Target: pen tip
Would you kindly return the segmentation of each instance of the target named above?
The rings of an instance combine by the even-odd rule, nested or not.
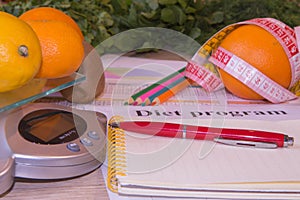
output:
[[[287,146],[293,146],[294,142],[294,138],[289,136],[288,136],[286,140]]]
[[[108,125],[111,126],[113,128],[119,128],[120,124],[117,122],[113,122]]]

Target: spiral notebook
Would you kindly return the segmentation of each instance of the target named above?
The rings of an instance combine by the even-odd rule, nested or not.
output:
[[[295,142],[294,146],[286,148],[268,149],[262,149],[238,147],[220,144],[209,141],[192,140],[154,136],[149,136],[131,132],[125,131],[119,128],[108,127],[108,168],[107,183],[110,190],[121,195],[131,195],[161,197],[202,198],[255,199],[300,199],[300,137],[298,136],[300,131],[299,120],[279,121],[275,123],[271,121],[239,120],[238,122],[233,120],[227,120],[222,126],[284,132],[295,138]],[[209,121],[201,122],[201,125],[209,125]],[[196,120],[186,122],[184,123],[194,124]],[[117,120],[114,116],[110,122]]]

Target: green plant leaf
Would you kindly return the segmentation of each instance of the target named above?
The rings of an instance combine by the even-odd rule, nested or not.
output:
[[[105,11],[103,13],[102,11],[99,15],[99,22],[105,26],[105,27],[110,26],[112,26],[114,24],[114,20],[112,18],[110,14]]]
[[[158,9],[159,7],[159,5],[158,0],[146,0],[146,1],[151,9],[154,10]]]
[[[188,5],[188,1],[184,0],[178,0],[179,5],[183,8],[186,8]]]
[[[169,7],[173,10],[173,11],[175,14],[175,15],[177,22],[179,25],[183,25],[184,24],[186,20],[186,16],[182,9],[178,6],[177,5],[173,5]]]
[[[172,9],[168,7],[164,8],[163,8],[161,12],[161,19],[164,23],[165,22],[172,24],[175,24],[177,22],[176,18],[176,14],[173,9]]]
[[[159,4],[164,5],[172,5],[177,3],[177,0],[158,0]]]
[[[199,36],[200,38],[201,33],[201,29],[197,27],[193,27],[195,28],[192,28],[189,34],[190,37],[194,39],[198,38]]]
[[[270,17],[275,18],[283,22],[292,27],[300,26],[300,5],[299,0],[194,0],[95,0],[13,0],[6,4],[0,3],[0,10],[19,16],[24,12],[30,9],[41,6],[50,6],[61,10],[71,16],[77,22],[83,33],[86,40],[94,46],[98,45],[106,39],[124,31],[141,27],[161,27],[179,31],[196,39],[201,45],[215,33],[227,25],[248,19],[260,17]],[[110,44],[102,51],[115,52],[119,51],[120,45],[115,46]],[[173,41],[172,48],[183,48],[178,44]],[[158,40],[151,39],[158,45],[163,42]],[[134,47],[138,41],[131,40]],[[144,47],[150,46],[145,44]]]
[[[141,12],[141,15],[147,18],[147,19],[151,19],[156,17],[155,16],[157,15],[157,12],[153,11],[149,12]]]
[[[217,24],[223,22],[224,18],[224,13],[221,11],[217,11],[213,13],[212,16],[211,20],[210,21],[211,24]]]

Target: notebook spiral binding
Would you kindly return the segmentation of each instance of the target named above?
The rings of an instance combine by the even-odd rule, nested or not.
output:
[[[126,158],[125,154],[126,150],[125,137],[125,131],[119,128],[108,126],[108,169],[107,184],[109,189],[113,192],[117,192],[118,190],[118,183],[117,176],[126,176]],[[118,116],[115,116],[110,119],[109,124],[116,122],[122,121],[122,118]]]

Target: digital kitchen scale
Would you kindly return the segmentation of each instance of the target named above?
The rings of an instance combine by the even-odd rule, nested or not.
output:
[[[4,106],[0,105],[0,195],[4,193],[12,187],[15,177],[33,179],[59,179],[75,177],[85,174],[94,170],[100,166],[105,159],[106,147],[106,133],[107,119],[105,115],[99,112],[79,110],[74,108],[45,103],[27,103],[75,84],[83,80],[80,76],[72,80],[68,80],[66,84],[62,84],[46,91]]]

